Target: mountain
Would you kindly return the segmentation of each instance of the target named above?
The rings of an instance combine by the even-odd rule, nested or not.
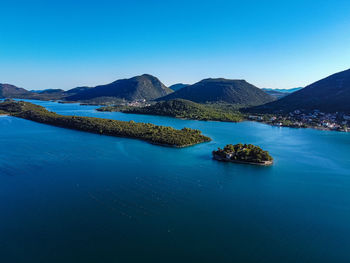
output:
[[[274,100],[274,98],[258,88],[249,83],[244,80],[232,80],[220,78],[218,79],[205,79],[199,82],[189,86],[183,88],[173,93],[161,98],[157,99],[159,101],[163,100],[182,99],[193,101],[198,103],[215,102],[222,102],[234,104],[239,105],[259,105],[264,104],[270,102]]]
[[[177,84],[176,84],[169,86],[169,89],[173,89],[171,90],[176,91],[188,86],[189,86],[189,84],[185,84],[179,83]]]
[[[156,77],[146,74],[134,77],[129,79],[124,79],[118,80],[112,83],[105,85],[98,86],[93,88],[85,89],[72,96],[68,96],[65,100],[77,101],[97,99],[102,97],[107,99],[110,98],[115,98],[129,100],[152,100],[164,96],[173,92],[172,90],[168,88],[161,82]]]
[[[22,88],[20,88],[10,84],[0,84],[0,98],[22,98],[30,97],[34,94],[33,93]]]
[[[250,109],[254,111],[271,112],[290,112],[298,109],[301,110],[313,110],[317,109],[326,112],[350,112],[350,69],[332,75],[316,82],[279,100],[271,103]]]

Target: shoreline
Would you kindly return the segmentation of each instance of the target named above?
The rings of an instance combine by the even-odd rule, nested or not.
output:
[[[232,123],[251,122],[261,123],[274,127],[292,128],[297,129],[311,129],[323,131],[342,132],[348,133],[350,130],[346,131],[342,130],[338,130],[327,128],[310,126],[312,127],[305,127],[285,126],[281,126],[262,121],[253,120],[246,118],[242,120],[238,121],[218,120],[213,120],[207,119],[209,120],[199,119],[189,118],[172,116],[168,115],[149,114],[143,113],[124,112],[122,111],[103,111],[96,109],[96,111],[101,112],[118,112],[126,114],[133,114],[151,116],[155,116],[166,117],[184,120],[200,121],[211,122],[221,122]]]
[[[211,120],[197,119],[180,117],[165,115],[149,114],[141,113],[137,113],[118,111],[108,111],[100,110],[97,107],[96,111],[101,112],[118,112],[126,114],[133,114],[151,116],[155,116],[166,117],[184,120],[202,121],[209,122],[207,121],[216,122],[238,123],[239,123],[247,121],[252,122],[262,123],[273,127],[294,128],[295,129],[310,129],[322,131],[342,132],[346,133],[350,133],[350,129],[347,130],[349,131],[342,130],[338,130],[327,128],[310,126],[312,127],[305,127],[285,126],[281,125],[283,126],[276,125],[263,121],[252,120],[247,118],[243,118],[245,119],[239,121]],[[74,104],[78,103],[82,106],[90,105],[93,106],[102,106],[103,108],[103,105],[95,105],[87,103],[86,104],[76,101],[72,102],[66,101],[57,101],[47,100],[31,99],[29,100],[46,101],[51,101],[56,103],[65,104]]]
[[[324,131],[338,132],[349,133],[350,131],[350,130],[347,131],[343,130],[339,130],[327,128],[315,126],[303,127],[290,126],[282,125],[276,125],[266,122],[262,121],[246,120],[244,121],[249,121],[261,123],[274,127],[286,128],[301,129],[311,129],[315,130]]]
[[[226,159],[228,158],[223,158],[219,156],[215,155],[213,155],[213,159],[217,161],[226,162],[236,163],[241,164],[247,164],[261,166],[272,166],[274,162],[272,161],[266,161],[262,163],[250,162],[236,160]]]

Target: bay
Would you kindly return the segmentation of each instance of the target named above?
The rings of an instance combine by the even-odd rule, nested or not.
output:
[[[0,117],[0,248],[1,262],[171,262],[350,262],[350,133],[274,127],[254,122],[231,123],[182,120],[174,118],[117,113],[97,112],[95,106],[81,106],[77,104],[61,104],[52,102],[32,101],[60,114],[97,117],[140,122],[146,122],[178,128],[186,127],[199,129],[214,141],[186,148],[178,149],[157,146],[137,140],[103,136],[54,127],[12,117]],[[269,151],[275,159],[273,167],[260,167],[238,164],[222,163],[212,160],[211,151],[230,143],[254,143]]]

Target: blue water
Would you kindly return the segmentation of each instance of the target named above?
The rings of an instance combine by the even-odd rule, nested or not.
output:
[[[95,107],[35,101],[51,110],[63,114],[100,117],[123,120],[133,120],[171,126],[177,128],[187,127],[199,129],[214,141],[183,149],[176,149],[157,146],[137,140],[103,136],[49,126],[11,117],[0,117],[0,262],[8,263],[105,262],[336,262],[350,262],[350,134],[306,129],[277,128],[253,122],[230,123],[191,121],[164,117],[96,112]],[[239,142],[257,144],[270,152],[276,160],[273,167],[258,167],[246,165],[221,163],[211,159],[211,151],[226,144]]]

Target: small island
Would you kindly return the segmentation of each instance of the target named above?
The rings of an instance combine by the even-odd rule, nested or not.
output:
[[[240,144],[242,143],[234,145],[230,144],[226,145],[223,149],[218,148],[218,150],[212,152],[214,159],[220,161],[239,163],[252,164],[257,165],[268,166],[273,164],[273,159],[268,152],[263,150],[259,147],[251,144]]]
[[[174,147],[185,147],[205,142],[212,141],[209,137],[202,135],[201,131],[196,129],[184,128],[180,130],[172,128],[172,127],[160,126],[148,123],[137,123],[133,121],[123,121],[90,117],[70,116],[60,115],[56,113],[48,111],[44,107],[27,102],[21,101],[6,100],[0,104],[0,111],[8,115],[50,125],[104,135],[132,138],[146,141],[158,145]]]

